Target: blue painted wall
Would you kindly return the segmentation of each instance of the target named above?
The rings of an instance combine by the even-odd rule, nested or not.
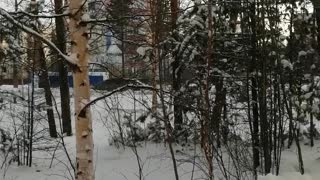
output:
[[[91,87],[92,86],[93,86],[103,81],[104,80],[102,75],[90,75],[89,78]],[[61,78],[57,75],[49,75],[49,79],[51,87],[59,87],[59,78]],[[72,76],[68,76],[68,81],[69,87],[73,87],[73,78]]]

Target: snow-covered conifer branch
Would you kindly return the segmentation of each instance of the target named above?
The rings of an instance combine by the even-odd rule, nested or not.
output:
[[[38,38],[44,43],[54,50],[55,51],[61,56],[68,62],[73,65],[76,65],[76,63],[73,59],[61,52],[57,46],[51,41],[47,39],[43,36],[34,30],[24,25],[12,17],[7,11],[2,8],[0,8],[0,15],[4,17],[6,19],[11,23],[21,29],[25,32],[34,36],[37,38]]]
[[[35,14],[24,11],[20,11],[16,12],[12,12],[12,13],[10,12],[9,14],[21,14],[34,18],[52,18],[63,17],[71,15],[69,14],[71,13],[67,12],[60,14],[53,14],[47,15],[43,14],[35,15]]]

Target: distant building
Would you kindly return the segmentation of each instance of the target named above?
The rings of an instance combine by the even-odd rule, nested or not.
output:
[[[90,40],[91,58],[91,62],[100,63],[106,65],[111,74],[110,73],[110,77],[116,77],[122,76],[122,69],[124,68],[126,75],[134,74],[134,72],[140,72],[146,74],[147,63],[144,62],[137,52],[137,50],[141,44],[145,44],[147,40],[146,35],[147,29],[146,31],[147,25],[146,23],[140,23],[144,21],[144,18],[141,14],[147,13],[147,7],[146,0],[135,0],[132,6],[131,12],[134,14],[139,14],[140,16],[135,16],[133,15],[131,19],[129,19],[129,25],[124,27],[124,35],[123,39],[125,43],[123,45],[122,42],[123,42],[121,38],[118,34],[112,34],[113,30],[111,26],[107,24],[95,26],[89,30],[91,35]],[[89,14],[92,19],[100,19],[106,17],[108,14],[108,9],[110,5],[110,0],[89,0],[88,5]],[[93,68],[94,71],[103,70],[97,64]]]

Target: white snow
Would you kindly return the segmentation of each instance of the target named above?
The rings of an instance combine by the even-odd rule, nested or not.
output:
[[[136,158],[131,148],[122,149],[118,149],[114,146],[110,146],[108,140],[113,132],[109,131],[116,127],[112,114],[104,102],[100,101],[91,108],[93,117],[94,157],[93,162],[95,166],[96,180],[102,180],[106,179],[119,180],[127,179],[132,180],[137,179],[138,168]],[[49,168],[52,155],[49,151],[40,151],[34,152],[34,163],[32,167],[18,167],[14,164],[8,167],[6,172],[6,176],[1,179],[6,180],[31,180],[35,179],[52,180],[64,180],[70,177],[68,170],[71,170],[64,152],[61,149],[56,152],[52,167]],[[313,149],[306,145],[302,145],[306,174],[300,175],[297,169],[297,164],[296,147],[294,146],[290,149],[284,149],[282,157],[282,162],[279,176],[275,176],[270,174],[266,176],[259,176],[258,180],[316,180],[320,179],[320,174],[318,169],[320,166],[318,149],[320,149],[318,141]],[[173,180],[174,176],[168,147],[163,144],[143,143],[137,148],[143,167],[143,172],[145,179],[160,180],[166,179]],[[132,112],[143,113],[147,111],[145,105],[151,106],[152,93],[134,93],[130,92],[121,93],[115,97],[107,99],[108,106],[115,110],[119,108],[120,112]],[[192,161],[188,163],[189,156],[196,152],[197,155],[201,155],[200,147],[195,148],[191,145],[190,147],[186,147],[183,151],[190,155],[186,155],[179,153],[175,153],[180,163],[179,168],[180,180],[187,180],[191,179],[192,173],[192,169],[196,168],[193,175],[194,179],[201,179],[206,177],[200,168],[194,167]],[[75,158],[75,136],[70,137],[65,137],[65,142],[73,163]],[[133,94],[143,104],[139,103],[135,104],[132,98]],[[174,149],[178,151],[182,151],[183,147],[174,144]],[[1,88],[10,91],[14,88],[11,86],[1,86]],[[58,89],[53,89],[54,96],[58,97],[59,93]],[[99,93],[93,93],[93,98],[102,95]],[[83,131],[81,135],[88,136],[88,131]],[[83,105],[89,102],[86,100],[82,100]],[[93,150],[89,147],[85,147],[86,150]],[[314,106],[315,111],[318,111],[318,107]],[[58,105],[61,101],[57,99]],[[20,86],[19,89],[23,88],[25,86]],[[50,143],[57,143],[55,140]],[[71,107],[74,107],[72,102]]]
[[[68,58],[70,61],[75,62],[79,62],[79,60],[77,56],[77,53],[72,53]]]
[[[304,84],[301,88],[302,91],[307,92],[309,91],[310,87],[310,85]]]
[[[277,176],[270,174],[269,174],[266,176],[265,177],[261,176],[257,179],[262,180],[318,180],[320,179],[320,175],[314,176],[308,174],[304,175],[299,174],[301,173],[295,172],[291,172],[293,173],[284,173],[283,175]]]
[[[293,70],[293,66],[288,60],[284,59],[283,60],[282,58],[281,63],[284,68],[290,68],[288,69]]]
[[[82,15],[81,20],[85,22],[87,22],[91,20],[90,15],[87,13],[86,13]]]
[[[152,47],[146,46],[141,46],[137,48],[137,53],[142,56],[145,56],[147,51],[152,50]]]
[[[299,51],[298,55],[299,57],[304,56],[308,55],[307,54],[307,52],[305,51]]]
[[[86,106],[88,106],[86,105],[90,102],[89,101],[88,99],[81,99],[80,105],[80,109],[82,109]]]
[[[319,113],[320,112],[319,105],[318,103],[314,103],[312,106],[312,111],[310,112],[315,113]]]
[[[275,51],[271,51],[269,54],[269,56],[275,56],[276,54],[276,52]]]
[[[226,58],[222,58],[224,59],[221,59],[221,62],[227,63],[228,60]]]

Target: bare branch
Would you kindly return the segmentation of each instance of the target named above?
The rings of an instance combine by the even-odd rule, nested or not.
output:
[[[84,114],[86,109],[90,106],[98,102],[99,101],[111,96],[111,95],[131,89],[138,90],[149,90],[154,91],[154,90],[158,91],[158,89],[154,89],[153,87],[143,83],[141,81],[135,80],[139,85],[132,84],[128,84],[120,87],[106,94],[95,99],[84,105],[82,109],[81,109],[79,114]]]

